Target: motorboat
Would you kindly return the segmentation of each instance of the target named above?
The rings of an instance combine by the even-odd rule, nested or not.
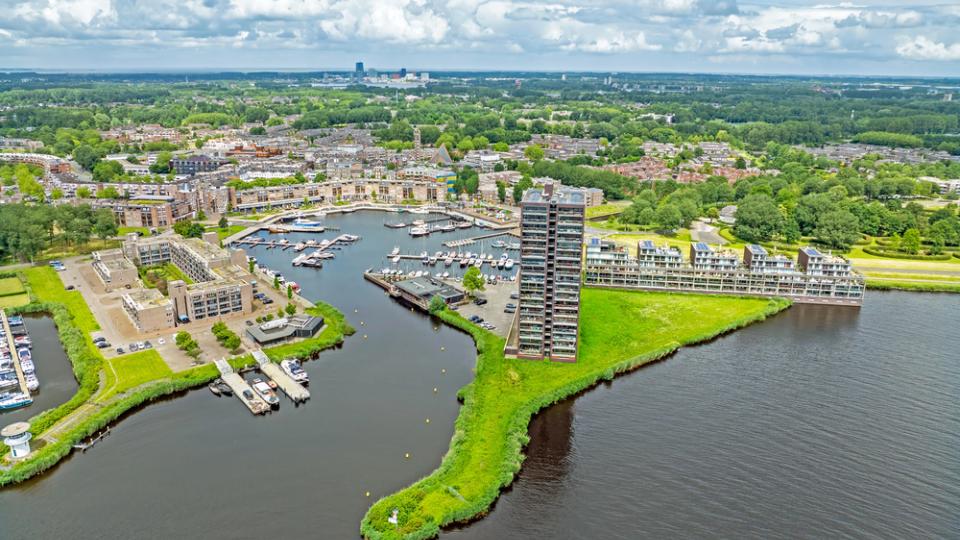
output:
[[[492,247],[497,248],[505,248],[507,245],[505,241],[501,240],[497,240],[492,243]]]
[[[400,247],[396,245],[390,253],[391,256],[395,256],[399,254],[400,250]]]
[[[422,227],[425,225],[425,221],[423,220],[416,220],[412,222],[411,225],[415,227]]]
[[[299,361],[295,359],[288,359],[281,361],[281,369],[296,382],[305,385],[309,384],[309,375],[302,367]]]
[[[465,221],[458,224],[456,228],[465,229],[472,227],[473,225],[472,223]]]
[[[8,318],[8,322],[10,326],[19,326],[24,324],[24,321],[22,316],[18,315],[14,315],[9,317]]]
[[[448,272],[443,272],[442,277],[442,278],[446,279],[450,277],[450,273]]]
[[[221,395],[229,397],[233,395],[233,392],[230,386],[226,382],[220,381],[215,383]]]
[[[410,229],[409,234],[414,237],[426,236],[430,232],[424,227],[415,227]]]
[[[24,373],[33,373],[35,370],[35,366],[32,360],[27,359],[25,360],[20,360],[20,364],[21,368]]]
[[[0,410],[6,410],[13,409],[32,404],[33,401],[31,397],[27,394],[17,392],[17,393],[0,394]]]
[[[293,225],[297,227],[319,228],[323,227],[323,223],[319,221],[314,220],[310,220],[299,218],[293,221]]]
[[[307,247],[305,243],[303,242],[299,242],[294,246],[294,250],[298,252],[302,251]]]
[[[215,396],[220,397],[222,394],[219,387],[216,383],[212,382],[208,384],[208,388]]]
[[[28,391],[33,392],[39,389],[40,384],[38,379],[34,373],[26,373],[24,377],[26,386]]]
[[[384,226],[390,228],[398,229],[407,227],[407,224],[402,222],[398,222],[400,223],[385,223]]]
[[[478,267],[478,268],[482,266],[483,262],[483,259],[479,259],[479,258],[475,260],[474,265],[474,266]]]
[[[444,265],[449,267],[450,266],[452,265],[453,261],[453,259],[452,258],[448,256],[448,257],[444,259]]]
[[[509,270],[513,268],[514,264],[514,263],[513,259],[507,259],[504,265],[504,269]]]
[[[273,408],[279,408],[279,399],[276,394],[267,383],[260,379],[254,379],[252,386],[255,391]]]
[[[32,346],[32,340],[27,336],[18,336],[13,339],[16,346],[26,346],[28,347]]]

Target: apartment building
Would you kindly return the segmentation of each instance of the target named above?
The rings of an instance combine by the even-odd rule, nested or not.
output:
[[[671,291],[770,297],[787,297],[798,303],[813,303],[833,305],[860,306],[862,302],[865,290],[864,278],[850,269],[849,262],[837,257],[829,261],[814,248],[805,248],[801,251],[796,265],[781,255],[770,255],[760,246],[747,246],[744,251],[744,265],[730,266],[728,255],[720,263],[712,250],[695,247],[691,250],[691,259],[698,256],[699,264],[685,263],[678,265],[663,260],[644,265],[636,258],[629,257],[625,262],[621,256],[615,258],[591,257],[589,244],[584,274],[584,283],[592,286],[626,288],[660,291]]]
[[[683,262],[682,255],[678,248],[666,245],[657,247],[652,240],[642,240],[638,242],[637,255],[637,264],[642,267],[677,268],[681,266]]]
[[[174,280],[168,283],[167,299],[175,316],[175,322],[184,322],[252,311],[253,287],[249,275],[244,268],[246,257],[242,250],[229,251],[219,247],[216,233],[206,233],[204,239],[186,238],[175,235],[146,238],[141,238],[134,234],[129,235],[122,248],[124,256],[138,266],[149,266],[171,263],[184,273],[190,281]],[[141,324],[146,316],[152,321],[160,321],[160,315],[142,315],[137,311],[139,307],[154,309],[157,303],[134,302],[132,296],[125,309],[135,312],[130,318],[136,324]]]
[[[690,258],[691,266],[697,270],[722,271],[735,269],[740,266],[740,261],[739,257],[735,252],[728,250],[722,250],[716,251],[707,244],[703,242],[696,242],[690,246]]]
[[[585,212],[585,196],[583,191],[549,184],[542,189],[526,190],[521,203],[521,249],[520,294],[515,335],[508,343],[506,353],[522,358],[576,361],[578,338],[581,258]]]
[[[170,166],[177,174],[184,175],[194,175],[198,173],[215,171],[219,167],[228,163],[225,159],[214,158],[204,155],[198,156],[191,156],[183,158],[175,158],[170,160]]]
[[[175,316],[173,302],[156,289],[137,289],[124,293],[121,297],[121,305],[133,325],[141,332],[147,333],[166,330],[175,326]]]
[[[792,272],[796,270],[794,261],[782,254],[771,255],[762,246],[755,244],[747,245],[744,251],[744,265],[753,272]]]
[[[136,284],[139,277],[137,268],[130,260],[123,256],[122,250],[118,249],[92,252],[94,271],[106,289],[118,288]]]

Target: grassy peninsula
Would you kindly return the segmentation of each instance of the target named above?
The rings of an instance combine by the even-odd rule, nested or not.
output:
[[[458,392],[463,402],[449,450],[436,471],[407,488],[376,501],[361,522],[361,533],[366,539],[424,539],[439,535],[440,527],[482,516],[520,469],[523,459],[522,449],[528,441],[527,428],[531,416],[543,408],[600,382],[668,355],[683,345],[694,344],[761,320],[790,306],[789,301],[626,291],[603,289],[583,289],[581,303],[581,345],[578,363],[568,364],[504,359],[503,339],[474,325],[449,310],[439,315],[444,321],[473,335],[478,351],[475,379]],[[397,526],[387,522],[394,508],[400,510]]]

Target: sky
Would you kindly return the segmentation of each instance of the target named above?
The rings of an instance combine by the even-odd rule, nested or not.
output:
[[[144,71],[246,69],[350,70],[356,60],[379,70],[509,70],[742,73],[856,75],[960,76],[960,0],[846,2],[705,0],[45,0],[0,0],[0,68],[59,70]]]

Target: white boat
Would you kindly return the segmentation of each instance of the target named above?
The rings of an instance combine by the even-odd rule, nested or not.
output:
[[[20,360],[20,364],[21,368],[24,373],[34,373],[35,369],[34,363],[29,359]]]
[[[474,262],[474,266],[478,267],[478,268],[482,266],[483,262],[483,260],[482,259],[478,259]]]
[[[395,246],[391,252],[390,254],[391,256],[395,256],[399,254],[400,250],[399,246]]]
[[[450,257],[448,257],[444,259],[444,265],[449,267],[450,266],[452,265],[453,261],[454,260]]]
[[[412,222],[411,225],[415,227],[422,227],[425,225],[425,221],[423,220],[416,220]]]
[[[0,410],[8,410],[28,405],[33,402],[32,398],[27,394],[19,393],[10,393],[6,394],[0,395]]]
[[[293,222],[293,226],[302,227],[316,228],[323,227],[323,223],[319,221],[311,220],[307,220],[302,218],[298,218]]]
[[[424,227],[416,227],[410,229],[409,232],[410,235],[416,237],[428,235],[429,231]]]
[[[442,276],[445,280],[446,279],[450,277],[450,273],[448,272],[443,272]]]
[[[295,359],[288,359],[281,361],[281,369],[296,382],[305,385],[309,384],[309,375],[302,367],[299,361]]]
[[[428,264],[432,266],[436,264],[437,262],[437,258],[435,257],[430,257],[428,260]]]
[[[276,394],[267,383],[259,379],[254,379],[252,386],[255,391],[272,407],[275,407],[279,406],[279,400]]]
[[[395,264],[399,263],[401,259],[400,256],[395,256],[392,258],[392,262]]]
[[[27,336],[19,336],[14,338],[15,345],[20,346],[26,346],[28,347],[32,345],[31,339]]]
[[[464,229],[472,227],[472,223],[468,222],[465,221],[458,224],[457,227],[461,229]]]
[[[39,381],[36,376],[32,373],[26,373],[24,379],[25,377],[25,382],[28,390],[33,392],[39,389]]]
[[[514,265],[514,263],[513,259],[507,259],[504,265],[504,269],[508,270],[512,269]]]
[[[492,243],[492,247],[497,248],[505,248],[507,245],[505,241],[501,240],[497,240]]]

